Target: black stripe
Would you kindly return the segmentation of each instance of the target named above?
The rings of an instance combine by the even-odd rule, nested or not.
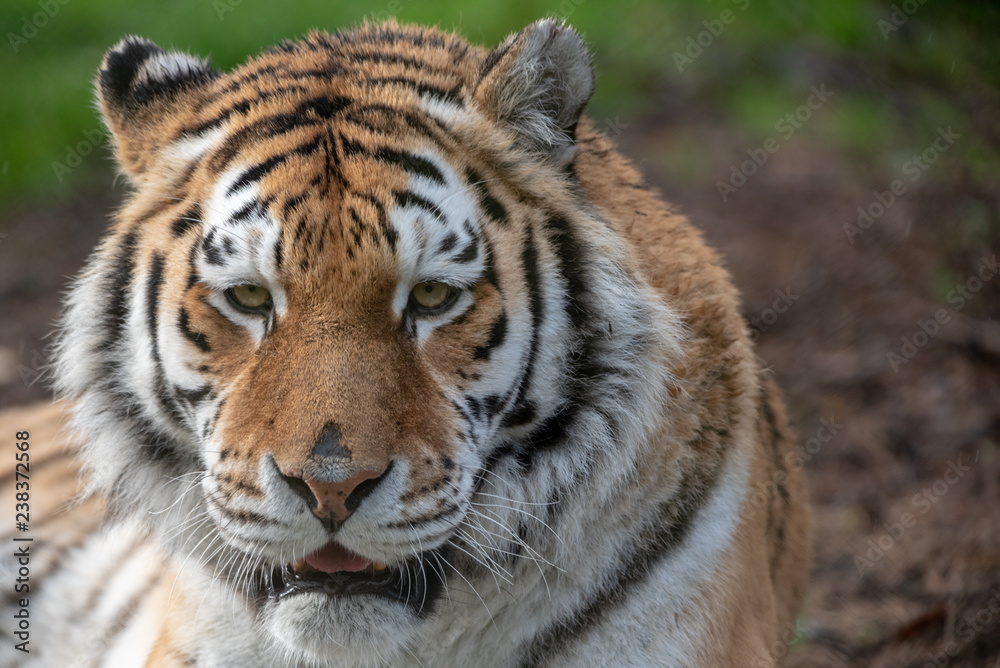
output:
[[[482,346],[476,348],[472,358],[479,360],[488,360],[493,349],[503,344],[507,333],[508,321],[506,311],[501,311],[500,315],[496,321],[492,324],[490,331],[490,335],[486,343]]]
[[[435,125],[430,125],[427,118],[418,115],[410,111],[383,104],[372,104],[361,106],[356,106],[344,114],[343,119],[369,129],[376,133],[383,132],[391,134],[399,124],[386,119],[382,126],[376,125],[374,121],[376,115],[382,114],[392,119],[401,118],[408,128],[438,145],[443,145],[442,136],[450,139],[452,135],[448,128],[444,127],[435,119],[430,119]]]
[[[174,389],[175,394],[184,400],[191,404],[197,404],[202,402],[211,392],[211,386],[207,385],[191,390],[175,386]]]
[[[197,225],[201,224],[201,208],[196,204],[186,211],[177,219],[173,223],[171,229],[173,238],[177,238],[182,236],[192,228]]]
[[[413,206],[424,209],[433,215],[439,220],[443,222],[446,220],[444,214],[438,206],[419,195],[409,190],[404,190],[393,193],[398,206],[405,208],[406,207]]]
[[[246,115],[255,106],[279,96],[291,97],[295,95],[309,93],[308,89],[304,86],[297,84],[284,85],[266,89],[259,86],[244,86],[241,92],[241,85],[258,79],[263,72],[259,70],[237,79],[222,90],[229,93],[250,93],[257,89],[255,94],[241,99],[227,106],[220,105],[216,107],[211,118],[195,126],[184,129],[177,138],[187,135],[197,135],[226,121],[235,113]],[[195,103],[194,111],[199,113],[212,103],[225,102],[224,95],[208,97]],[[274,73],[275,67],[264,68]]]
[[[362,82],[365,85],[375,85],[396,84],[412,89],[418,94],[428,94],[439,99],[456,104],[461,105],[462,101],[459,95],[460,84],[450,89],[446,89],[423,82],[419,82],[407,77],[398,76],[396,77],[385,77],[368,79]]]
[[[274,251],[275,268],[280,271],[283,258],[283,243],[284,237],[279,231],[279,235],[275,243]]]
[[[349,211],[350,216],[353,224],[350,231],[353,242],[353,247],[348,247],[349,254],[353,257],[353,249],[362,247],[362,237],[366,232],[376,242],[378,237],[374,230],[370,229],[364,222],[353,205]]]
[[[295,233],[293,239],[293,244],[298,242],[304,232],[307,221],[307,215],[302,215],[297,223]]]
[[[491,419],[497,415],[502,409],[505,402],[504,398],[496,394],[492,394],[484,397],[483,402],[488,418]]]
[[[592,331],[592,319],[586,300],[589,290],[587,283],[583,249],[577,241],[567,220],[556,214],[547,220],[544,228],[555,250],[558,271],[566,285],[565,295],[566,311],[573,328],[573,342],[566,372],[569,379],[568,401],[542,423],[524,442],[518,452],[518,458],[522,465],[530,468],[534,455],[539,452],[557,447],[565,441],[569,428],[577,417],[581,409],[594,403],[592,394],[599,385],[598,379],[610,371],[599,363],[599,348],[602,334]],[[515,421],[535,416],[533,409],[519,413],[512,413],[505,418],[505,426],[523,424]],[[609,427],[614,429],[613,421],[608,419]]]
[[[102,384],[101,391],[109,397],[113,416],[134,428],[136,434],[135,449],[139,454],[122,469],[108,499],[114,504],[123,493],[122,489],[127,487],[131,474],[130,466],[140,461],[143,466],[148,466],[149,462],[156,462],[164,465],[164,475],[182,473],[182,465],[194,465],[190,460],[182,461],[173,441],[166,435],[161,432],[158,426],[143,417],[144,406],[133,392],[118,383],[117,377],[113,376]],[[119,373],[120,365],[114,364],[111,373]]]
[[[221,416],[221,413],[227,402],[227,398],[223,397],[216,406],[212,417],[205,425],[203,431],[203,439],[207,440],[214,432],[216,426]]]
[[[423,60],[401,54],[396,52],[376,51],[355,51],[347,54],[352,64],[359,64],[368,62],[397,64],[418,70],[422,73],[440,71],[431,64]],[[371,44],[365,44],[366,47],[371,48]]]
[[[254,496],[261,497],[265,495],[264,491],[253,483],[249,483],[235,477],[231,474],[227,473],[223,473],[216,476],[217,480],[224,485],[231,487],[235,487],[238,491]]]
[[[213,504],[220,513],[224,515],[232,521],[239,521],[246,524],[269,525],[273,526],[280,523],[255,512],[231,507],[222,503],[217,499],[213,499]],[[232,496],[220,487],[220,492],[227,497]]]
[[[562,215],[552,214],[546,222],[544,227],[554,248],[558,262],[558,269],[566,284],[567,310],[574,328],[578,330],[584,329],[589,321],[588,309],[583,302],[588,291],[586,278],[587,274],[583,257],[583,248],[577,240],[569,223]]]
[[[200,332],[195,332],[190,329],[189,322],[189,314],[186,308],[182,306],[179,311],[178,326],[183,336],[196,345],[202,352],[211,352],[211,347],[204,334]]]
[[[290,153],[295,155],[306,156],[311,155],[317,151],[321,145],[321,141],[319,135],[316,138],[293,149]]]
[[[529,295],[529,309],[532,327],[530,347],[524,370],[516,391],[516,396],[511,413],[505,416],[502,426],[508,427],[520,424],[512,421],[525,413],[526,396],[532,380],[539,344],[543,310],[543,299],[540,272],[538,266],[538,258],[532,228],[528,225],[522,253],[522,262],[525,280]]]
[[[296,207],[306,199],[307,193],[299,193],[301,194],[288,198],[282,206],[282,219],[284,220],[288,218],[290,211]]]
[[[454,232],[450,232],[440,244],[438,250],[439,253],[445,253],[449,251],[457,244],[458,238],[457,234]]]
[[[391,224],[386,210],[381,201],[371,195],[367,195],[363,197],[368,200],[376,210],[378,217],[380,231],[387,242],[391,251],[395,252],[397,241],[397,234],[395,229]]]
[[[515,44],[519,42],[524,31],[523,28],[517,35],[502,44],[490,52],[484,60],[481,66],[479,74],[480,81],[478,85],[482,83],[482,80],[486,78]]]
[[[261,208],[261,203],[255,199],[248,202],[242,207],[230,216],[230,222],[241,222],[246,220],[255,213],[262,213]],[[231,252],[227,247],[227,254]]]
[[[571,399],[564,402],[552,413],[545,418],[522,442],[514,452],[517,456],[518,461],[525,469],[530,469],[537,454],[543,451],[554,449],[565,442],[570,428],[578,417],[582,407],[581,403]],[[532,403],[525,401],[504,418],[504,426],[518,426],[526,424],[535,418],[536,409]]]
[[[328,97],[323,96],[308,100],[300,104],[295,113],[298,114],[307,114],[311,112],[322,119],[328,120],[349,106],[351,102],[350,98],[342,96]]]
[[[164,265],[165,257],[157,252],[153,257],[147,280],[146,293],[146,311],[148,332],[151,340],[151,352],[154,362],[155,371],[153,380],[154,390],[157,400],[164,412],[178,422],[182,422],[183,417],[178,408],[173,402],[173,397],[167,391],[159,346],[158,323],[159,316],[158,312],[160,293],[164,280]]]
[[[688,471],[683,474],[678,492],[671,500],[663,503],[657,508],[655,517],[637,539],[633,552],[620,561],[613,582],[608,582],[596,595],[574,612],[557,620],[536,636],[522,658],[520,665],[524,668],[543,665],[559,655],[569,644],[579,642],[585,635],[618,607],[625,603],[634,590],[646,581],[660,562],[681,546],[691,529],[698,513],[707,501],[721,469],[721,460],[714,468],[701,477],[696,477]]]
[[[478,172],[471,168],[466,168],[466,175],[470,186],[475,190],[479,197],[480,204],[484,212],[491,218],[497,222],[503,224],[507,224],[508,220],[508,215],[505,208],[491,193],[488,187]]]
[[[203,240],[201,245],[206,261],[210,264],[217,266],[221,266],[225,264],[220,251],[214,240],[218,228],[213,228]]]
[[[101,349],[98,353],[98,357],[104,357],[104,349],[108,343],[118,343],[122,337],[128,312],[128,303],[129,289],[132,283],[135,264],[135,256],[137,249],[138,235],[136,230],[132,229],[124,237],[119,248],[119,252],[112,263],[113,268],[108,275],[108,293],[110,294],[105,323],[108,333],[107,340],[99,343]]]
[[[307,117],[300,113],[292,112],[265,117],[239,129],[228,137],[212,158],[208,168],[215,172],[221,172],[234,160],[239,151],[246,146],[259,143],[262,137],[272,139],[279,135],[285,134],[302,127],[313,127],[322,124],[321,119]]]
[[[470,395],[466,395],[465,400],[469,408],[469,410],[474,420],[479,420],[481,416],[481,408],[479,400],[475,397]]]
[[[525,398],[521,403],[514,406],[511,411],[506,414],[501,426],[508,427],[519,426],[527,424],[535,420],[537,413],[537,408],[534,402]],[[531,465],[523,456],[519,458],[519,464],[526,469]],[[529,442],[528,449],[532,447]]]
[[[474,261],[478,256],[478,241],[474,237],[465,248],[457,255],[453,258],[455,262],[462,263],[468,263]]]
[[[485,247],[485,264],[483,278],[488,284],[493,285],[502,296],[502,292],[500,288],[499,278],[496,269],[494,258],[495,255],[492,244],[488,237],[484,236],[483,239]]]
[[[116,102],[120,102],[133,97],[141,97],[142,90],[133,90],[133,83],[141,68],[147,60],[156,55],[165,54],[159,46],[139,38],[130,38],[107,54],[105,67],[100,71],[100,83],[104,92]]]
[[[263,162],[245,170],[235,182],[230,187],[227,192],[227,196],[231,195],[253,183],[260,181],[263,177],[272,171],[287,160],[287,154],[279,154],[269,158]]]
[[[373,156],[382,161],[397,165],[401,169],[430,179],[442,185],[446,183],[444,176],[432,162],[426,159],[408,152],[383,147],[374,152]]]
[[[345,156],[364,155],[374,159],[394,165],[405,171],[425,177],[443,186],[446,182],[444,176],[438,168],[429,160],[406,151],[402,151],[383,146],[372,149],[366,147],[359,142],[343,138],[342,145]]]
[[[196,266],[196,261],[198,254],[199,244],[195,243],[191,247],[188,257],[188,263],[189,275],[185,290],[189,290],[195,286],[200,279]]]
[[[105,380],[101,381],[102,391],[110,398],[116,417],[137,427],[142,436],[135,445],[151,460],[172,464],[178,462],[171,442],[157,427],[141,417],[142,409],[136,396],[116,381],[121,375],[121,363],[111,358],[104,363]],[[134,278],[138,240],[137,229],[132,229],[124,236],[116,258],[112,263],[114,268],[107,274],[109,298],[104,323],[107,330],[107,337],[99,343],[95,355],[100,359],[107,359],[108,349],[120,343],[124,337],[130,291]]]
[[[233,94],[244,88],[250,90],[258,89],[254,98],[246,98],[231,106],[216,110],[211,118],[181,131],[178,136],[201,134],[220,125],[231,117],[233,113],[247,114],[253,105],[283,94],[307,92],[307,88],[296,83],[261,91],[258,86],[249,86],[262,76],[277,74],[279,67],[267,66],[243,76],[230,83],[224,90]],[[342,97],[328,98],[323,97],[307,100],[291,113],[278,115],[286,122],[295,117],[317,116],[321,119],[328,119],[349,104],[350,99]],[[293,78],[310,78],[312,73],[288,71],[287,66],[281,66],[284,75]],[[311,117],[303,125],[316,124]],[[262,119],[254,123],[267,123],[269,119]],[[320,75],[327,73],[314,73]]]

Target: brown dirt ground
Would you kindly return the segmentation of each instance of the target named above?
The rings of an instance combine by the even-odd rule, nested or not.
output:
[[[728,202],[721,201],[714,182],[728,175],[731,162],[752,146],[725,127],[693,116],[682,121],[633,123],[618,138],[622,148],[725,256],[727,265],[743,294],[747,319],[760,318],[758,351],[784,388],[806,461],[816,516],[816,563],[798,640],[773,650],[788,655],[786,666],[1000,667],[1000,276],[970,285],[961,307],[947,295],[970,278],[1000,247],[997,229],[970,239],[956,222],[966,186],[956,165],[941,165],[957,175],[906,193],[852,245],[842,229],[894,176],[856,169],[843,154],[803,137],[790,141]],[[48,396],[45,381],[39,378],[65,277],[76,272],[100,235],[114,199],[108,196],[0,212],[0,283],[0,408]],[[675,178],[668,155],[693,142],[706,148],[703,169],[687,180]],[[888,357],[915,336],[921,344],[897,373]],[[948,321],[925,341],[917,332],[941,308]],[[995,188],[990,207],[1000,204]]]

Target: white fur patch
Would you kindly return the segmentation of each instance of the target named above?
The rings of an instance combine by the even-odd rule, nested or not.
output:
[[[188,54],[177,52],[166,52],[152,55],[144,62],[136,76],[133,85],[154,82],[164,82],[185,77],[191,74],[205,70],[208,66],[206,61],[194,57]]]

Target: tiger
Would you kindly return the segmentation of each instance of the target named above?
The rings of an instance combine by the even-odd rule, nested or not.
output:
[[[129,35],[106,53],[96,81],[98,104],[130,192],[67,297],[54,350],[55,403],[8,410],[0,419],[4,439],[30,454],[32,514],[29,532],[5,534],[31,553],[25,593],[4,595],[4,665],[202,667],[492,666],[775,666],[794,642],[811,559],[811,511],[780,391],[754,352],[732,280],[695,226],[663,201],[583,112],[594,89],[594,68],[584,39],[564,21],[543,18],[488,50],[442,29],[371,22],[279,44],[226,74],[205,60]],[[4,585],[21,572],[9,553],[3,556]],[[8,469],[3,502],[13,508],[16,478]]]

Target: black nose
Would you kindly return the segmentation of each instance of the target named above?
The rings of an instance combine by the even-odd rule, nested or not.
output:
[[[311,510],[331,531],[336,531],[387,476],[392,466],[391,462],[356,459],[350,450],[343,446],[340,429],[332,422],[325,425],[318,437],[309,458],[302,467],[300,475],[291,476],[283,475],[287,484],[304,499]]]
[[[341,435],[339,427],[334,422],[329,422],[323,427],[311,453],[311,458],[331,465],[348,464],[352,461],[352,453],[341,445]]]

